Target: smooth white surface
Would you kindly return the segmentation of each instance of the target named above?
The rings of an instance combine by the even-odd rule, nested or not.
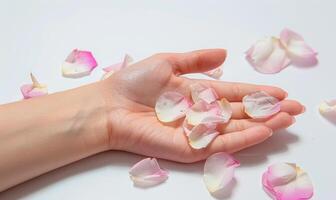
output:
[[[31,70],[40,81],[49,85],[50,93],[71,88],[100,79],[102,72],[101,68],[122,60],[124,53],[128,53],[138,60],[157,52],[174,51],[182,52],[202,48],[220,47],[228,49],[229,55],[224,66],[223,80],[279,85],[289,91],[289,97],[300,100],[307,108],[307,112],[302,116],[298,117],[295,125],[287,130],[276,133],[273,138],[260,145],[236,154],[237,159],[243,164],[236,170],[236,183],[230,199],[269,199],[261,188],[261,174],[270,163],[284,161],[295,162],[308,172],[315,186],[315,200],[333,200],[335,191],[333,182],[336,178],[335,169],[336,134],[334,125],[321,117],[317,110],[318,104],[325,99],[336,97],[335,82],[336,8],[336,1],[290,0],[272,1],[266,0],[242,1],[154,1],[70,1],[66,0],[48,1],[37,1],[1,0],[0,5],[0,104],[21,99],[19,88],[23,83],[28,83]],[[83,199],[214,199],[208,193],[203,183],[202,177],[203,163],[185,165],[159,160],[162,167],[170,171],[170,176],[166,183],[154,188],[144,189],[134,188],[128,176],[128,168],[143,157],[119,152],[108,152],[78,162],[37,178],[0,194],[0,199]],[[302,34],[310,45],[319,52],[319,65],[306,69],[291,66],[277,75],[265,75],[255,72],[244,59],[243,53],[253,42],[264,36],[277,35],[285,26]],[[60,65],[73,48],[92,50],[100,66],[90,76],[80,79],[66,79],[61,76]]]

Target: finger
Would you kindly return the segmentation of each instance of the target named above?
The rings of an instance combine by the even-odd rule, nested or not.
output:
[[[285,112],[281,112],[277,114],[268,119],[241,119],[237,120],[233,119],[229,121],[229,123],[221,125],[218,126],[218,130],[223,134],[229,133],[237,131],[241,131],[255,126],[265,126],[272,129],[274,131],[281,129],[286,128],[295,123],[295,118],[287,113]]]
[[[280,102],[280,106],[281,112],[285,112],[293,116],[303,113],[305,111],[305,107],[301,104],[298,102],[294,100],[284,100]],[[231,102],[232,112],[233,110],[232,117],[234,119],[242,119],[251,118],[245,113],[244,109],[244,105],[242,103],[234,102],[232,104]]]
[[[232,153],[262,142],[268,138],[272,135],[272,130],[269,128],[265,126],[255,126],[244,130],[240,131],[233,132],[228,134],[220,135],[209,145],[208,149],[208,153],[212,154],[218,152],[223,152],[221,151]]]
[[[161,55],[166,59],[172,64],[174,71],[176,75],[192,73],[206,72],[219,66],[224,62],[227,54],[226,55],[226,50],[222,49],[203,49],[205,50],[200,50],[184,53],[165,53]]]
[[[264,91],[280,100],[281,100],[287,97],[287,92],[280,88],[272,86],[260,85],[249,84],[243,83],[235,83],[218,81],[208,80],[196,80],[203,84],[207,85],[209,87],[213,88],[218,93],[219,97],[224,98],[232,102],[241,102],[243,97],[254,92],[260,91]],[[189,81],[196,81],[194,80],[190,80],[189,78]]]

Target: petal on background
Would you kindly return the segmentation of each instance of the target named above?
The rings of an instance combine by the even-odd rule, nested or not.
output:
[[[44,84],[39,83],[34,75],[31,72],[30,76],[32,81],[32,84],[26,84],[22,86],[21,87],[20,89],[22,94],[25,100],[26,99],[32,98],[34,97],[43,96],[47,94],[48,94],[48,90],[46,85]]]
[[[275,114],[279,112],[280,110],[280,104],[279,100],[274,97],[263,91],[259,91],[254,93],[244,96],[242,102],[244,106],[245,112],[248,115],[252,118],[266,118]]]
[[[332,100],[324,101],[324,102],[320,104],[319,109],[319,110],[322,115],[326,115],[334,113],[336,116],[336,99],[334,99]]]
[[[272,37],[268,37],[260,40],[255,43],[246,53],[246,58],[247,60],[258,72],[268,74],[278,73],[279,72],[289,65],[290,61],[286,53],[286,50],[280,42],[280,40],[276,38]]]
[[[285,29],[281,31],[280,36],[280,40],[282,44],[286,47],[288,54],[289,58],[294,62],[292,63],[304,64],[309,65],[313,65],[317,63],[317,52],[308,45],[304,40],[302,36],[297,33],[293,31],[288,29]]]
[[[214,89],[210,88],[207,87],[199,83],[195,83],[195,84],[190,85],[191,95],[193,102],[195,103],[202,100],[209,104],[217,100],[218,98],[218,96]]]
[[[126,54],[125,55],[123,61],[109,66],[102,69],[106,72],[102,77],[101,80],[104,80],[109,77],[115,72],[121,70],[121,69],[127,67],[132,61],[133,63],[133,59],[130,55]]]
[[[134,183],[135,186],[144,187],[148,187],[156,185],[161,183],[168,179],[168,172],[161,169],[156,159],[154,158],[147,158],[140,161],[133,166],[129,171],[130,177]]]
[[[187,131],[186,134],[188,138],[190,146],[195,149],[201,149],[207,147],[219,133],[216,129],[216,124],[212,123],[208,123],[206,124],[200,124],[192,128],[191,131]]]
[[[221,79],[219,78],[223,75],[223,71],[221,67],[217,67],[219,68],[216,68],[212,70],[205,72],[203,72],[203,74],[215,79]]]
[[[267,171],[263,174],[262,179],[263,186],[265,191],[274,199],[279,200],[306,200],[310,199],[313,195],[313,186],[309,177],[307,173],[303,172],[301,168],[300,168],[294,164],[288,163],[277,163],[279,164],[274,164],[269,167]]]
[[[203,176],[204,182],[209,192],[213,194],[217,193],[223,190],[225,190],[228,185],[232,180],[234,177],[234,172],[235,168],[239,166],[241,164],[233,158],[233,157],[228,154],[224,152],[220,152],[212,155],[206,160],[204,167],[204,174]]]
[[[89,75],[97,65],[97,63],[91,52],[87,51],[83,51],[76,49],[74,49],[68,56],[65,61],[62,65],[62,74],[64,77],[71,78],[78,78]]]
[[[176,92],[164,92],[158,99],[155,106],[155,111],[158,118],[161,122],[171,122],[176,120],[185,116],[187,110],[190,106],[190,103],[188,99],[181,94]]]
[[[189,124],[195,126],[204,123],[225,123],[229,121],[232,115],[232,109],[230,104],[224,97],[222,100],[213,102],[214,103],[209,104],[204,101],[199,101],[193,105],[189,108],[186,114],[186,119],[188,123]]]

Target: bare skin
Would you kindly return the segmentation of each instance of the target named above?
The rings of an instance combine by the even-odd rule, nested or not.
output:
[[[115,73],[108,79],[71,90],[8,104],[0,106],[0,157],[2,161],[0,167],[0,192],[15,185],[59,167],[92,155],[109,150],[120,150],[180,162],[190,163],[202,160],[214,153],[223,151],[232,153],[256,144],[260,143],[268,138],[277,130],[289,127],[295,122],[294,116],[304,112],[304,107],[298,102],[294,100],[286,100],[287,92],[277,87],[217,81],[199,80],[188,79],[179,75],[208,71],[219,66],[225,61],[226,51],[222,49],[211,49],[184,53],[165,53],[152,56]],[[214,88],[220,96],[229,100],[233,109],[233,117],[229,122],[218,129],[221,133],[206,149],[195,150],[190,147],[181,127],[182,120],[171,124],[163,124],[158,121],[155,114],[154,107],[157,98],[165,91],[176,91],[190,96],[189,85],[195,81]],[[251,119],[244,114],[241,101],[243,96],[252,92],[261,90],[265,91],[281,100],[281,112],[268,119],[256,121]]]

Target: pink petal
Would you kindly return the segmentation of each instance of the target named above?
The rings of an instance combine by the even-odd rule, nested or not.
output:
[[[205,124],[200,124],[196,126],[194,126],[189,132],[187,129],[186,134],[187,135],[189,142],[190,146],[195,149],[199,149],[207,147],[215,138],[219,133],[216,129],[216,124],[212,123],[209,123]]]
[[[175,92],[164,92],[158,99],[155,106],[155,111],[158,118],[161,122],[171,122],[176,120],[185,116],[186,110],[190,107],[190,103],[186,97],[185,98],[182,94]]]
[[[215,89],[209,88],[201,84],[197,83],[194,84],[190,85],[190,87],[192,99],[194,102],[195,103],[202,100],[209,104],[217,100],[218,98],[218,96],[214,90]]]
[[[75,49],[74,49],[66,59],[64,63],[62,65],[62,73],[64,77],[73,78],[77,78],[89,75],[93,69],[97,66],[97,63],[91,52],[87,51],[83,51]]]
[[[122,62],[121,62],[111,65],[108,67],[103,68],[103,69],[105,72],[109,72],[113,70],[113,71],[117,71],[122,69],[123,68],[127,66],[132,62],[133,62],[133,58],[130,55],[126,54],[125,55]]]
[[[253,67],[259,72],[267,74],[271,74],[280,72],[282,70],[289,65],[290,61],[291,60],[287,57],[286,50],[282,45],[279,40],[279,39],[273,37],[270,37],[263,39],[256,42],[246,53],[246,58]]]
[[[186,119],[188,123],[189,124],[195,126],[204,123],[224,123],[228,122],[231,117],[232,113],[232,109],[230,104],[224,97],[222,100],[213,102],[214,103],[209,104],[204,101],[199,101],[190,107],[186,114]]]
[[[221,75],[222,77],[223,71],[221,68],[222,67],[217,67],[219,68],[215,68],[215,69],[202,73],[212,78],[216,79],[220,79]]]
[[[133,63],[133,59],[130,55],[126,54],[124,57],[123,61],[119,63],[114,64],[104,68],[102,69],[106,72],[101,79],[102,80],[104,80],[109,77],[115,72],[121,70],[121,69],[127,67],[132,61]]]
[[[280,104],[279,100],[274,97],[263,91],[260,91],[244,96],[242,101],[245,109],[245,113],[247,114],[252,118],[266,118],[275,114],[279,112],[280,110]]]
[[[35,97],[42,96],[48,94],[48,90],[46,85],[42,84],[39,83],[33,74],[30,74],[31,78],[33,83],[31,84],[26,84],[22,86],[21,87],[20,89],[22,94],[25,100],[26,99],[27,99]]]
[[[288,54],[291,60],[292,60],[296,63],[316,64],[317,62],[317,52],[313,49],[307,44],[305,42],[302,36],[289,29],[284,29],[280,34],[280,39],[282,43],[287,49]]]
[[[277,200],[305,200],[310,199],[313,195],[313,186],[307,173],[303,172],[299,167],[294,164],[286,163],[279,163],[270,166],[267,171],[263,175],[262,180],[263,186],[266,192],[273,198]]]
[[[234,172],[235,168],[239,166],[241,164],[233,158],[233,157],[228,154],[224,152],[220,152],[212,155],[206,160],[204,168],[204,177],[203,175],[204,182],[209,192],[213,194],[225,190],[228,185],[232,180],[234,177]]]
[[[129,171],[130,177],[134,183],[134,185],[141,187],[147,187],[156,185],[161,183],[168,179],[168,172],[161,169],[156,159],[154,158],[147,158],[140,161],[133,166]]]

